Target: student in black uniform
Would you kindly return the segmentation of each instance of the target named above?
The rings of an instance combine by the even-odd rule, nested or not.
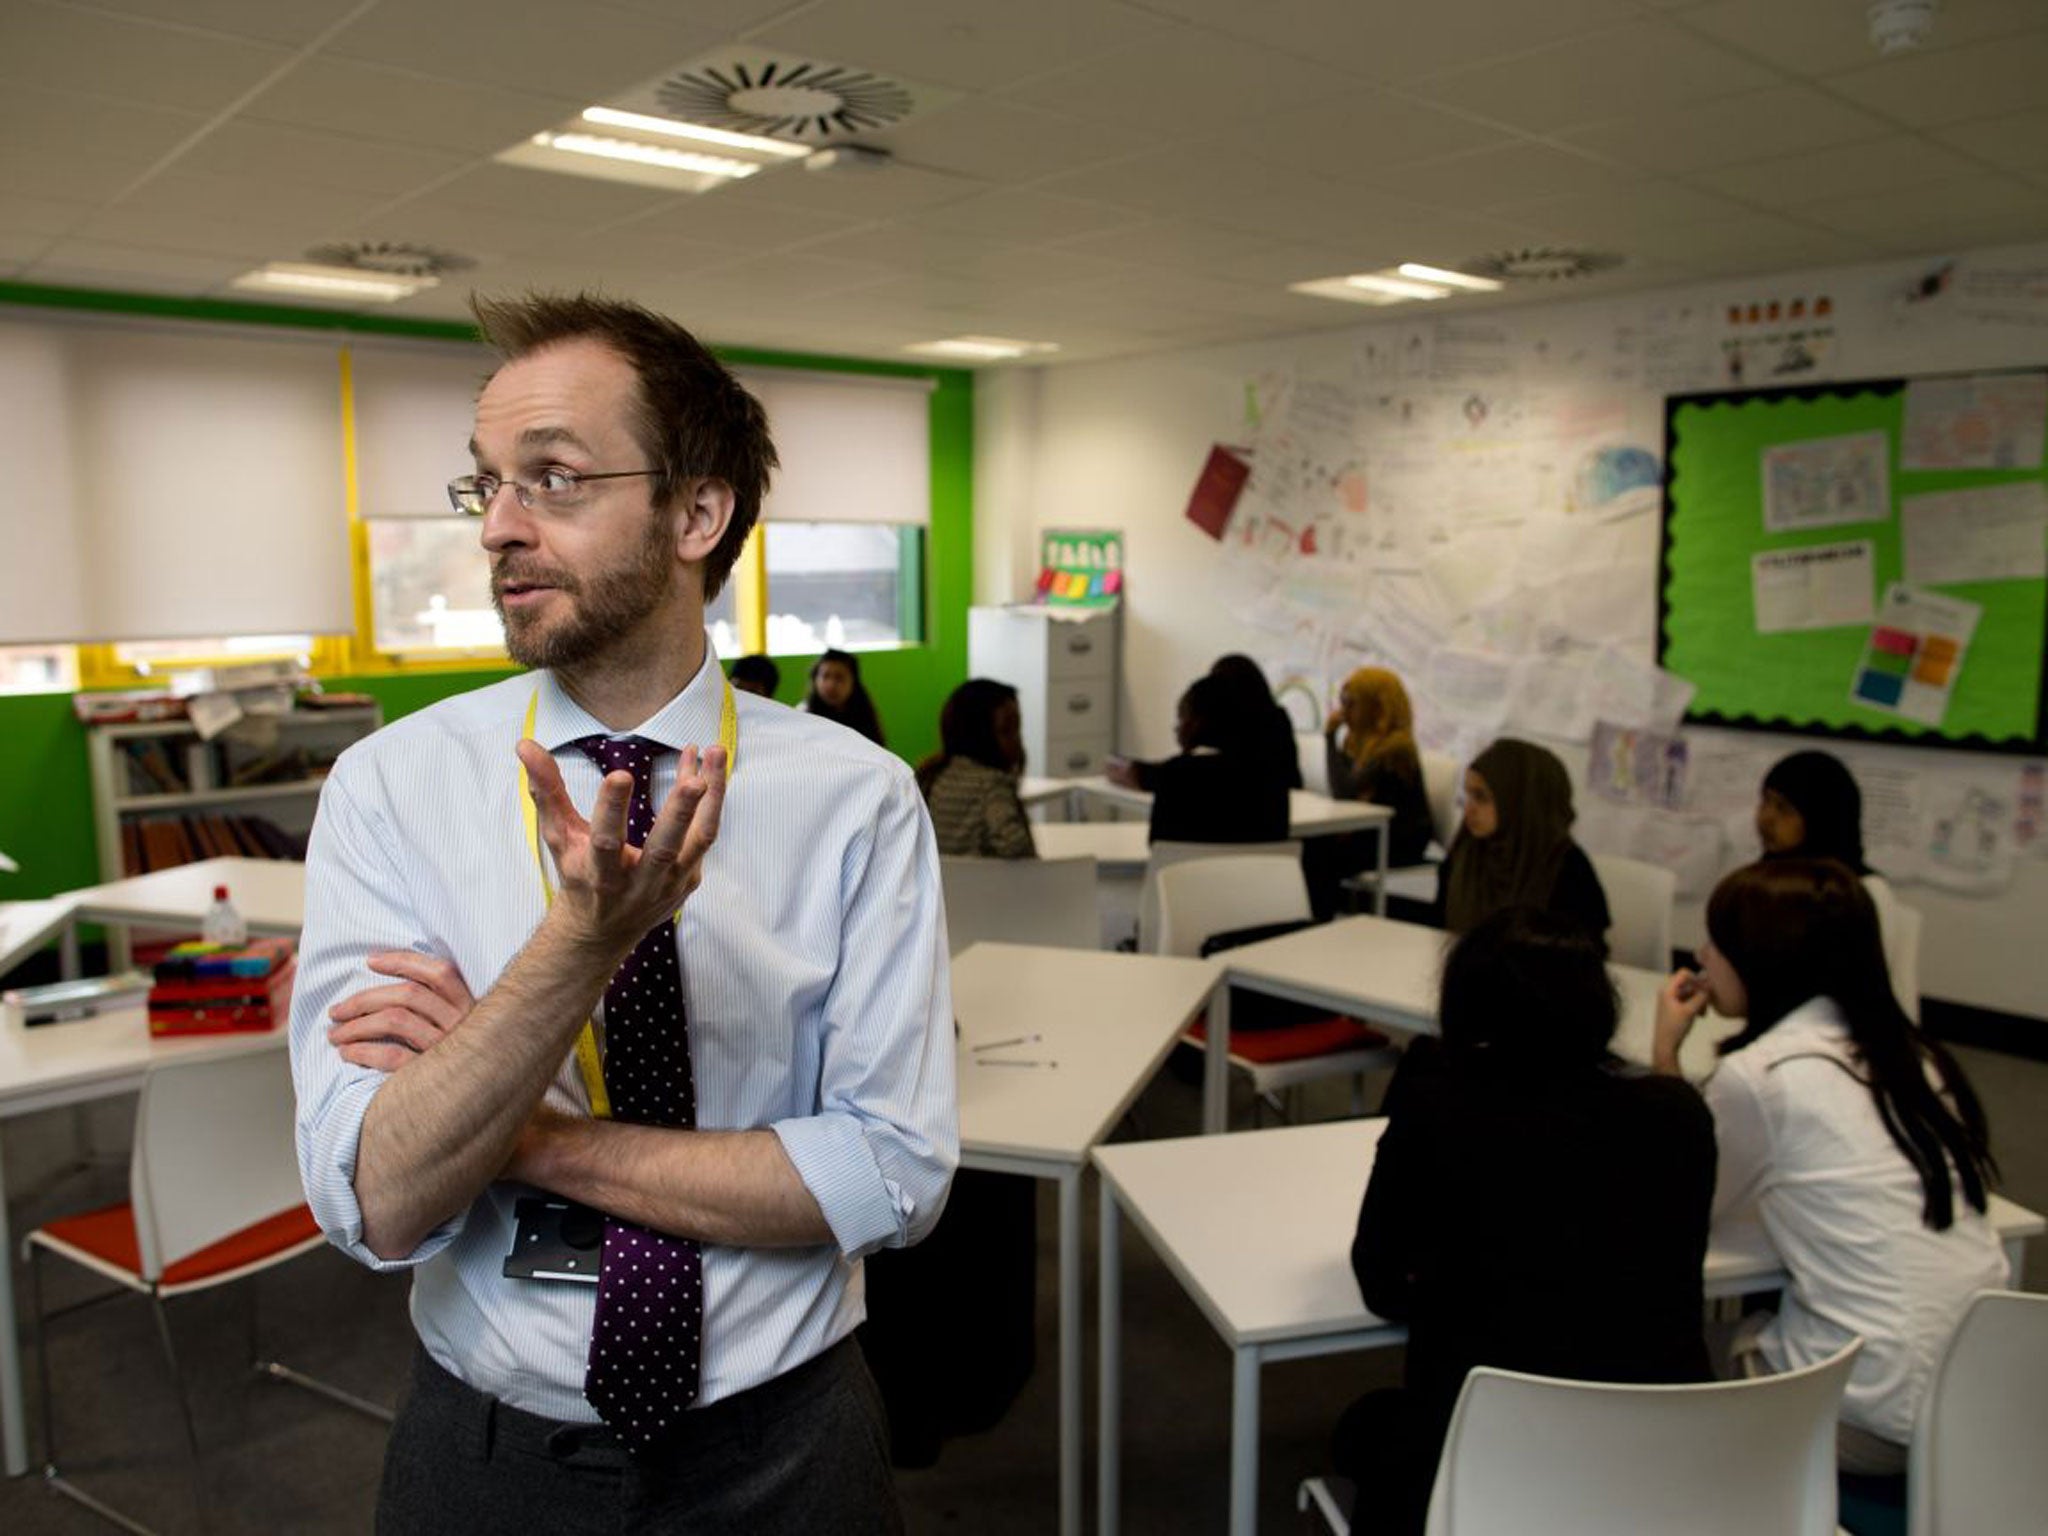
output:
[[[1235,652],[1216,659],[1209,674],[1229,687],[1236,731],[1247,751],[1263,756],[1291,790],[1305,787],[1292,723],[1285,710],[1277,703],[1262,670],[1251,657]]]
[[[1526,907],[1503,907],[1480,921],[1449,952],[1440,989],[1440,1038],[1415,1041],[1394,1079],[1350,1257],[1365,1305],[1381,1318],[1409,1325],[1404,1387],[1363,1397],[1342,1416],[1332,1448],[1338,1471],[1359,1483],[1355,1532],[1421,1533],[1448,1420],[1469,1369],[1484,1365],[1584,1380],[1675,1383],[1711,1379],[1702,1332],[1702,1275],[1715,1177],[1714,1123],[1699,1093],[1681,1080],[1626,1067],[1608,1052],[1619,1009],[1600,949],[1578,925]]]
[[[1504,737],[1488,747],[1466,770],[1463,823],[1440,870],[1436,916],[1453,933],[1465,933],[1502,906],[1531,905],[1577,925],[1603,948],[1611,917],[1603,891],[1587,856],[1570,836],[1575,814],[1569,778],[1561,762],[1542,746]]]
[[[811,669],[809,690],[802,706],[805,711],[847,726],[880,746],[886,744],[875,707],[862,682],[858,660],[852,653],[834,649],[823,652]]]
[[[735,689],[772,699],[779,687],[780,673],[773,661],[765,655],[749,654],[736,659],[731,666],[729,676],[731,684]]]
[[[1763,780],[1755,820],[1764,858],[1830,858],[1844,864],[1859,875],[1867,875],[1861,821],[1862,795],[1855,779],[1842,760],[1824,751],[1806,750],[1786,756],[1772,767]]]
[[[1193,682],[1179,702],[1176,734],[1181,755],[1155,763],[1111,759],[1106,774],[1115,783],[1152,792],[1149,840],[1218,843],[1276,842],[1287,839],[1290,817],[1287,783],[1267,756],[1246,748],[1242,736],[1233,729],[1237,719],[1230,685],[1210,675]]]

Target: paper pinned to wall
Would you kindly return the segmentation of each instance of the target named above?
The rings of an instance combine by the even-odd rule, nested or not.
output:
[[[1594,653],[1589,676],[1588,701],[1597,718],[1635,729],[1675,731],[1696,690],[1693,684],[1660,668],[1640,661],[1614,647],[1602,647]]]
[[[2039,469],[2043,465],[2044,435],[2048,435],[2048,372],[1978,375],[1964,378],[1915,380],[1907,385],[1900,465],[1906,470]]]
[[[2048,498],[2040,481],[2024,481],[1907,497],[1900,503],[1906,580],[1932,584],[2036,578],[2048,575]]]
[[[1860,759],[1854,771],[1862,796],[1863,813],[1862,822],[1866,859],[1895,878],[1912,879],[1917,875],[1920,859],[1926,848],[1927,831],[1922,796],[1923,775],[1914,770],[1884,767]]]
[[[1506,719],[1516,668],[1510,660],[1484,653],[1441,648],[1430,658],[1423,692],[1432,708],[1465,727],[1496,732]]]
[[[2003,889],[2011,882],[2014,850],[2012,835],[2013,799],[2011,778],[1996,779],[1983,773],[1966,777],[1947,777],[1927,784],[1927,842],[1918,873],[1923,882],[1964,895],[1990,895]]]
[[[1542,654],[1520,657],[1515,663],[1515,676],[1505,725],[1514,732],[1568,741],[1586,741],[1592,734],[1594,723],[1590,700],[1590,668],[1583,659]]]
[[[1875,548],[1870,539],[1760,552],[1752,556],[1752,591],[1755,630],[1763,634],[1846,626],[1870,622],[1874,612]]]
[[[1768,532],[1783,533],[1813,528],[1886,520],[1890,514],[1888,470],[1889,438],[1879,431],[1774,445],[1762,453],[1764,523]]]
[[[1588,758],[1587,787],[1595,794],[1610,801],[1676,811],[1685,804],[1690,749],[1677,735],[1622,727],[1601,720],[1594,730]]]

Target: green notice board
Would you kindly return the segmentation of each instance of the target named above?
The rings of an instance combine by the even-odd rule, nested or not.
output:
[[[2001,751],[2036,751],[2044,745],[2043,656],[2048,640],[2048,568],[2039,518],[2047,492],[2037,411],[2048,381],[2036,370],[1911,381],[1892,380],[1672,398],[1667,405],[1659,661],[1698,689],[1687,718],[1722,725]]]

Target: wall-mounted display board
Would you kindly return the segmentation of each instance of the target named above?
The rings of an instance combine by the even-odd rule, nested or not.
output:
[[[1659,661],[1697,688],[1687,718],[1711,724],[1996,751],[2037,752],[2047,745],[2043,655],[2048,649],[2048,368],[1673,397],[1666,407],[1666,475],[1660,587]]]

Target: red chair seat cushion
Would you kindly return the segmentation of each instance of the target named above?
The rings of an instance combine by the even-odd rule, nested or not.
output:
[[[244,1268],[316,1237],[320,1231],[309,1208],[302,1204],[230,1235],[168,1266],[159,1283],[168,1288],[187,1285]],[[42,1228],[50,1237],[141,1278],[141,1261],[132,1205],[125,1203],[52,1221]]]
[[[1232,1030],[1229,1041],[1230,1055],[1255,1064],[1268,1065],[1345,1052],[1386,1048],[1390,1042],[1386,1035],[1349,1017],[1331,1016],[1296,1024],[1251,1030]],[[1206,1041],[1206,1016],[1189,1027],[1188,1038]]]

